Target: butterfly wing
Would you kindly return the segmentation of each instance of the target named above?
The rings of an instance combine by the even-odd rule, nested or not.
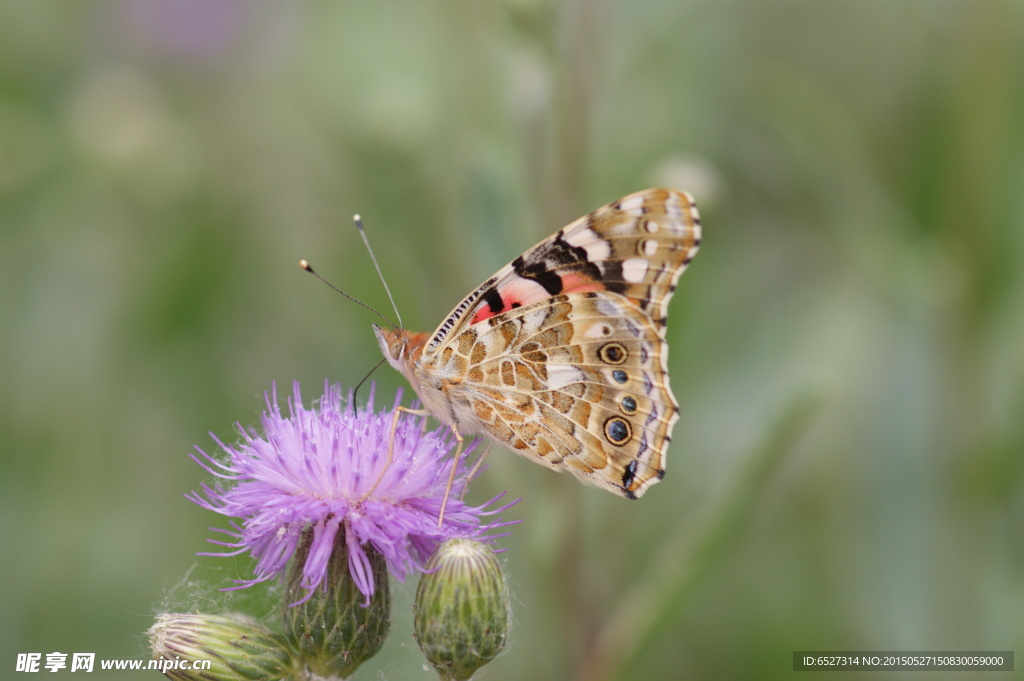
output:
[[[664,320],[669,300],[679,277],[697,252],[701,237],[699,215],[693,198],[686,192],[659,188],[637,192],[598,209],[566,226],[507,265],[463,299],[433,333],[425,348],[426,355],[434,352],[452,336],[469,326],[494,316],[563,293],[606,290],[626,296],[654,319]]]
[[[664,475],[664,456],[679,410],[669,387],[666,360],[665,313],[676,282],[701,243],[697,209],[688,193],[656,188],[625,197],[575,221],[509,264],[463,300],[428,341],[419,364],[419,380],[444,391],[455,422],[464,433],[483,432],[544,464],[634,499]],[[442,376],[460,376],[458,381],[437,380]]]
[[[635,499],[664,475],[664,456],[678,412],[665,369],[665,347],[659,327],[649,322],[625,296],[604,292],[576,292],[560,295],[496,316],[461,333],[454,345],[469,349],[468,372],[453,396],[471,406],[474,423],[493,438],[547,466],[572,473],[587,482]]]

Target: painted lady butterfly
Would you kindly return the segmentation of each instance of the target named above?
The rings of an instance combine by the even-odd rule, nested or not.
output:
[[[688,193],[667,189],[650,189],[630,195],[578,219],[511,262],[463,299],[431,335],[373,326],[387,362],[405,375],[430,413],[453,429],[461,447],[463,436],[482,433],[534,461],[634,500],[664,476],[664,457],[679,410],[669,387],[665,334],[667,307],[679,277],[699,250],[701,231],[697,207]]]

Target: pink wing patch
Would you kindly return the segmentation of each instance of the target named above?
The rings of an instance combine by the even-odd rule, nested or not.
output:
[[[478,306],[469,323],[474,324],[522,306],[528,305],[553,297],[544,287],[535,281],[522,277],[516,277],[499,289],[492,289],[483,295],[483,302]],[[578,273],[570,273],[561,277],[562,287],[561,293],[606,290],[602,284]]]
[[[576,292],[599,291],[607,290],[602,283],[585,276],[575,273],[571,273],[562,277],[563,289],[563,293]]]

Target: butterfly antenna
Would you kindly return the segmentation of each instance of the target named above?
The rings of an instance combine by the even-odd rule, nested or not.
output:
[[[385,279],[382,274],[380,267],[368,240],[360,215],[356,214],[353,219],[361,237],[366,247],[380,279],[392,305],[399,324],[395,329],[403,329],[402,321],[400,314]]]
[[[299,261],[300,267],[313,275],[336,292],[363,307],[371,311],[396,329],[401,327],[396,326],[391,320],[374,308],[350,295],[333,284],[317,273],[305,259]]]

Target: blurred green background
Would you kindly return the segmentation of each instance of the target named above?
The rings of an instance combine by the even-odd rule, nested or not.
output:
[[[99,2],[1,0],[0,5],[0,548],[0,666],[9,677],[18,652],[95,652],[99,658],[148,657],[144,632],[160,608],[196,606],[185,578],[219,587],[247,570],[247,562],[194,556],[221,519],[182,498],[206,476],[187,453],[258,419],[264,390],[299,379],[311,399],[326,378],[352,387],[379,358],[367,312],[332,293],[296,267],[302,256],[350,293],[385,311],[389,305],[349,218],[361,212],[407,326],[430,331],[465,293],[526,248],[582,213],[636,190],[662,184],[694,192],[705,222],[703,250],[681,282],[670,319],[672,385],[682,406],[664,482],[633,504],[495,449],[471,494],[479,502],[504,489],[524,499],[508,516],[525,519],[502,544],[516,604],[512,649],[486,668],[486,679],[789,678],[793,650],[1024,650],[1024,3],[976,0],[772,1],[540,0],[306,3],[247,0],[122,0]],[[357,678],[429,679],[411,635],[412,580],[397,587],[393,637]],[[405,381],[386,367],[374,375],[381,396]],[[799,678],[862,679],[836,672]]]

